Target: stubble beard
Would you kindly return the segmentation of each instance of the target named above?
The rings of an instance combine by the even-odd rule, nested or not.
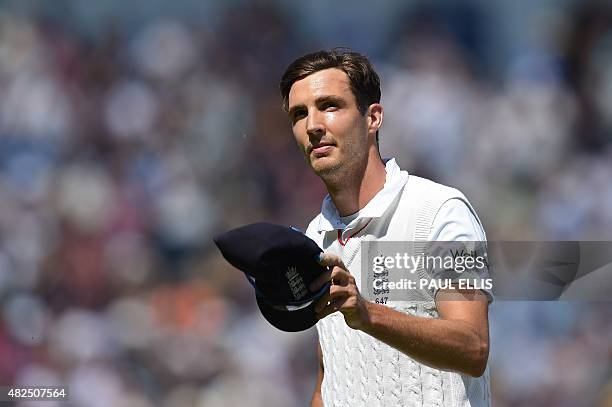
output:
[[[366,166],[367,154],[366,150],[354,145],[348,145],[346,150],[341,158],[336,159],[334,162],[319,166],[311,161],[310,165],[313,170],[322,180],[328,188],[338,189],[351,184],[353,179],[358,178],[363,175],[363,170]]]

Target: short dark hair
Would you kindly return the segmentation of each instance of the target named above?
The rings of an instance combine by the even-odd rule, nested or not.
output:
[[[380,102],[381,94],[379,77],[373,68],[369,60],[363,55],[346,48],[334,48],[330,50],[323,50],[308,54],[298,58],[288,66],[280,82],[280,90],[283,101],[283,108],[287,111],[289,93],[292,86],[295,82],[323,69],[337,68],[345,72],[348,76],[351,89],[356,98],[358,108],[361,114],[365,115],[369,105]]]
[[[329,50],[322,50],[299,57],[288,66],[280,81],[280,90],[283,101],[283,110],[288,111],[288,102],[290,89],[295,82],[319,71],[331,68],[337,68],[346,73],[352,93],[354,94],[359,112],[364,116],[371,104],[380,102],[381,94],[379,77],[369,60],[363,55],[346,48],[334,48]],[[378,146],[378,131],[375,139]]]

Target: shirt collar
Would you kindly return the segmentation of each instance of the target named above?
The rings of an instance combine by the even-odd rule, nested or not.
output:
[[[351,224],[355,223],[364,218],[374,218],[381,217],[405,185],[408,179],[409,175],[407,171],[402,171],[393,158],[385,160],[386,179],[383,187],[358,213],[357,218],[352,221]],[[321,214],[318,227],[319,232],[339,229],[343,229],[345,226],[340,218],[338,211],[329,195],[324,198],[322,205]]]

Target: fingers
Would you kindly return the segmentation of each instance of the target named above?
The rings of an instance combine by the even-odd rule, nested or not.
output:
[[[320,298],[315,305],[315,312],[320,313],[325,307],[329,307],[331,303],[333,303],[339,299],[347,298],[353,292],[348,285],[343,286],[339,285],[331,285],[328,293],[327,293]]]
[[[329,271],[318,276],[309,286],[309,290],[314,293],[315,292],[316,292],[323,287],[326,283],[330,281],[332,277],[332,273],[333,272]]]
[[[330,303],[330,297],[329,293],[327,293],[319,299],[317,301],[315,304],[314,310],[317,315]]]
[[[309,285],[309,289],[311,292],[315,292],[322,288],[325,284],[331,280],[333,284],[338,284],[345,285],[347,282],[350,275],[340,257],[332,253],[321,252],[319,256],[318,261],[322,266],[331,268],[331,271],[324,273],[319,276]]]
[[[346,270],[339,267],[334,267],[331,272],[331,281],[332,285],[341,286],[347,286],[352,278],[351,274]]]
[[[319,311],[317,313],[317,317],[318,319],[322,319],[331,314],[337,311],[341,310],[342,306],[346,301],[346,297],[340,297],[332,301],[326,306]]]
[[[316,292],[323,287],[326,283],[331,282],[332,285],[337,285],[346,286],[350,281],[352,277],[349,272],[339,267],[335,267],[330,271],[325,273],[317,277],[309,286],[309,290],[312,292]]]
[[[351,284],[355,286],[355,281],[352,275],[348,271],[341,258],[335,254],[323,252],[319,254],[318,262],[323,266],[332,268],[331,270],[317,277],[309,286],[310,292],[315,292],[325,285],[326,283],[331,281],[331,285],[328,292],[319,299],[315,305],[315,311],[319,319],[339,310],[354,290],[350,290]]]
[[[337,255],[333,253],[327,252],[321,252],[318,261],[320,265],[328,267],[338,266],[339,267],[346,269],[346,268],[341,258]]]

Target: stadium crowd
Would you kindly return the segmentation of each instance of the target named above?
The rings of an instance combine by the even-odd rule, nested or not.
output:
[[[76,16],[49,17],[0,7],[0,383],[20,385],[68,384],[71,406],[305,406],[315,382],[315,331],[285,335],[261,319],[249,284],[219,256],[212,243],[213,234],[251,222],[266,221],[304,227],[319,207],[325,189],[300,157],[281,106],[277,82],[286,64],[300,53],[332,44],[359,47],[359,36],[347,44],[319,41],[296,27],[282,2],[227,6],[205,20],[156,16],[131,27],[109,25],[95,35],[66,22]],[[567,1],[564,8],[538,8],[527,27],[530,31],[501,64],[492,50],[502,46],[489,25],[482,23],[492,11],[481,6],[396,7],[401,18],[389,33],[386,49],[369,50],[382,78],[385,121],[381,135],[382,153],[395,156],[410,172],[461,188],[478,210],[490,240],[611,240],[612,218],[612,15],[609,8]],[[493,406],[612,406],[612,314],[609,302],[500,302],[491,307]]]

